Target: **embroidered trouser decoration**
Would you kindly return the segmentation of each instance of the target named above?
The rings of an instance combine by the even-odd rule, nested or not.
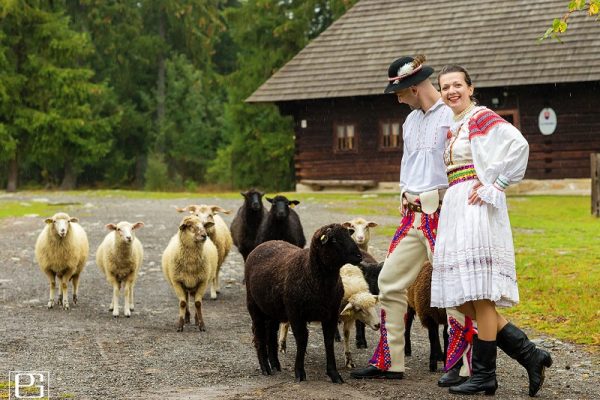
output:
[[[465,316],[465,325],[463,326],[458,320],[451,316],[448,318],[449,326],[449,341],[445,366],[444,370],[447,371],[451,369],[462,357],[463,361],[463,364],[467,366],[468,371],[468,375],[471,375],[471,355],[473,335],[478,333],[472,321],[468,316]]]
[[[380,340],[378,345],[369,363],[374,366],[381,370],[386,371],[390,368],[391,364],[391,358],[387,338],[387,332],[385,324],[386,317],[385,310],[382,309],[381,312],[380,335]]]

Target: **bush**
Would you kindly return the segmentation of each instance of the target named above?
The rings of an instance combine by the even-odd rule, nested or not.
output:
[[[162,156],[153,153],[149,155],[147,168],[144,176],[145,178],[145,190],[150,191],[171,191],[180,190],[184,187],[180,176],[176,174],[173,177],[169,176],[168,166],[164,161]]]

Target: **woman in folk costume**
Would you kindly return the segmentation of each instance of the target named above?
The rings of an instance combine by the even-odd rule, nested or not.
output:
[[[478,332],[472,339],[472,376],[462,384],[450,387],[450,393],[471,394],[481,392],[494,394],[498,386],[495,373],[497,346],[527,369],[529,379],[529,396],[535,396],[544,381],[544,370],[553,363],[548,351],[537,348],[522,331],[497,312],[496,307],[508,307],[518,303],[519,297],[516,278],[514,249],[504,190],[510,185],[521,180],[526,170],[529,148],[527,142],[518,129],[487,108],[475,106],[472,99],[474,89],[468,72],[460,66],[445,66],[438,77],[443,101],[453,110],[455,122],[450,129],[444,157],[449,179],[449,188],[445,195],[439,221],[436,247],[433,258],[431,305],[435,307],[454,307],[477,322]]]

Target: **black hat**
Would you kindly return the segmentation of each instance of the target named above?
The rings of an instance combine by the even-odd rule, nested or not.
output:
[[[383,93],[393,93],[399,90],[407,88],[417,84],[428,78],[434,71],[432,68],[423,64],[425,60],[425,56],[419,55],[414,58],[406,56],[398,59],[392,62],[388,70],[388,78],[389,82]]]

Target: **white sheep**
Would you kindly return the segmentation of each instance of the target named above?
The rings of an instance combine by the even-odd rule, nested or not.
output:
[[[165,277],[172,287],[179,301],[179,319],[176,331],[182,331],[185,322],[189,322],[190,318],[187,301],[189,296],[193,298],[196,310],[195,317],[195,323],[201,332],[206,330],[202,315],[202,297],[209,283],[213,281],[216,271],[218,260],[217,248],[210,239],[205,227],[211,228],[212,223],[208,222],[203,224],[198,216],[192,215],[184,217],[179,226],[179,232],[172,237],[162,256],[162,269]]]
[[[354,230],[352,237],[362,251],[369,252],[368,246],[370,239],[370,229],[379,225],[372,221],[367,221],[363,218],[358,217],[353,219],[342,224],[345,228]]]
[[[378,296],[374,295],[369,292],[369,288],[360,268],[350,264],[346,264],[340,270],[340,275],[344,289],[344,293],[341,305],[343,308],[340,314],[340,321],[343,325],[344,350],[345,354],[346,366],[350,368],[356,367],[353,362],[349,344],[350,328],[358,319],[374,330],[379,329],[379,317],[376,311],[376,305],[378,302]],[[287,336],[289,329],[289,323],[281,323],[279,329],[278,339],[280,352],[286,352],[286,347]]]
[[[35,246],[35,256],[40,268],[47,276],[50,283],[50,293],[47,308],[52,308],[54,304],[55,290],[56,284],[54,279],[59,278],[61,284],[59,295],[59,300],[65,310],[69,310],[67,283],[72,279],[73,291],[73,303],[77,304],[79,280],[80,275],[85,266],[89,252],[89,245],[86,233],[78,223],[78,219],[61,212],[45,220],[46,225],[38,237]]]
[[[205,228],[210,238],[217,248],[218,254],[218,262],[215,277],[211,284],[211,299],[217,299],[217,294],[220,290],[219,277],[221,267],[226,257],[229,253],[233,243],[232,236],[228,226],[218,214],[219,213],[229,214],[231,211],[227,210],[215,205],[206,205],[190,205],[184,208],[177,208],[177,212],[188,212],[199,217],[202,223],[205,224]],[[206,226],[207,221],[215,225],[210,227]]]
[[[103,241],[98,248],[96,254],[96,262],[99,268],[113,288],[113,296],[109,310],[113,312],[113,317],[118,317],[119,313],[119,293],[122,285],[124,288],[124,315],[129,318],[133,309],[134,311],[134,287],[143,258],[143,248],[141,242],[135,235],[135,230],[144,226],[144,222],[137,222],[133,224],[126,221],[122,221],[117,224],[110,223],[106,225],[107,229],[111,230],[105,237]]]
[[[340,269],[340,275],[344,288],[344,296],[342,302],[343,309],[340,315],[340,320],[343,325],[343,332],[345,359],[345,363],[346,367],[353,368],[355,367],[349,345],[350,327],[354,325],[357,320],[361,321],[374,330],[378,330],[380,325],[380,319],[376,311],[376,305],[378,302],[378,296],[370,293],[368,285],[360,268],[351,264],[347,264]]]

